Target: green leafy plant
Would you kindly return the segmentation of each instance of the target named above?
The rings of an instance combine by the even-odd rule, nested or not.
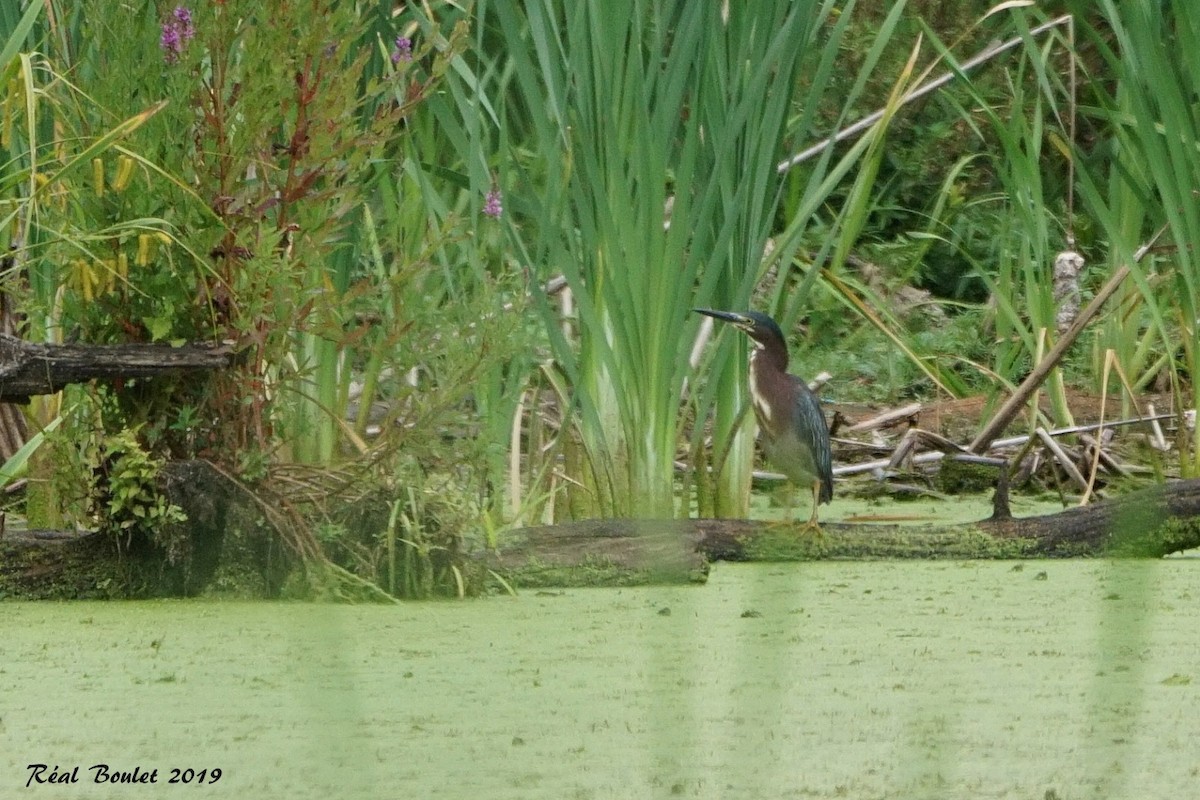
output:
[[[180,509],[169,502],[158,489],[158,476],[162,466],[161,460],[152,457],[141,445],[134,430],[124,429],[116,433],[87,442],[82,447],[81,459],[85,469],[90,469],[92,478],[86,509],[90,521],[97,529],[111,534],[127,545],[136,537],[143,537],[156,542],[161,531],[171,523],[184,521],[186,517]]]

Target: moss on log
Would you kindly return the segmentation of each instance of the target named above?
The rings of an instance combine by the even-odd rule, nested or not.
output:
[[[137,536],[129,544],[103,532],[0,530],[0,598],[43,599],[89,599],[206,596],[257,598],[277,596],[290,564],[261,520],[260,510],[232,488],[227,479],[202,460],[167,463],[159,479],[166,498],[185,512],[187,519],[157,531],[153,541]]]
[[[1103,556],[1153,558],[1200,546],[1200,480],[1188,480],[1154,487],[1111,500],[1043,516],[1020,518],[1003,516],[964,525],[926,526],[826,523],[820,535],[798,532],[789,526],[752,520],[592,520],[517,530],[505,536],[499,551],[477,554],[494,570],[512,584],[526,587],[692,581],[704,575],[709,561],[787,561],[833,559],[973,559],[1099,557]]]
[[[39,599],[103,599],[125,596],[120,578],[121,565],[110,540],[95,534],[80,535],[73,532],[51,531],[11,531],[0,534],[0,598]]]
[[[803,534],[780,524],[747,520],[595,520],[512,531],[503,536],[501,548],[471,553],[472,567],[489,569],[514,587],[611,586],[704,581],[711,561],[940,558],[977,559],[1101,556],[1152,558],[1200,546],[1200,479],[1170,483],[1092,505],[1048,515],[1018,519],[1004,516],[965,525],[919,526],[827,523],[821,535]],[[258,511],[201,461],[170,465],[163,480],[167,494],[189,514],[189,521],[161,539],[177,543],[173,561],[161,550],[118,554],[111,538],[95,534],[11,531],[0,536],[0,596],[59,598],[86,597],[228,595],[249,597],[274,596],[285,576],[284,559],[261,524]]]
[[[708,559],[699,545],[699,537],[694,520],[626,520],[613,519],[579,522],[562,525],[520,529],[504,534],[502,547],[474,554],[491,570],[522,587],[575,586],[614,586],[668,583],[701,582],[706,579]]]

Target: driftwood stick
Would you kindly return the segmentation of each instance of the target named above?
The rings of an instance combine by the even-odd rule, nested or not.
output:
[[[933,432],[917,428],[911,428],[905,434],[896,448],[885,469],[891,470],[896,469],[906,460],[918,445],[922,445],[928,450],[933,450],[947,454],[958,454],[967,452],[961,446],[949,439]]]
[[[711,561],[919,558],[978,559],[1089,556],[1157,557],[1200,546],[1200,479],[1162,484],[1115,499],[1042,516],[1014,518],[1005,513],[1002,494],[991,519],[958,525],[902,525],[825,522],[820,537],[775,522],[743,520],[587,520],[555,526],[518,529],[499,536],[499,550],[481,549],[465,554],[475,565],[490,569],[517,587],[676,583],[703,580]],[[112,537],[97,533],[13,531],[0,532],[0,591],[20,590],[21,596],[102,597],[112,571]],[[176,502],[190,497],[187,526],[201,526],[189,536],[195,548],[202,540],[219,547],[233,518],[229,509],[240,494],[222,482],[209,486],[193,472],[178,472]],[[198,560],[173,572],[180,588],[203,589],[218,564],[213,558],[204,577]]]
[[[913,430],[909,429],[904,435],[899,442],[888,460],[884,469],[889,470],[893,470],[897,469],[907,460],[911,458],[912,453],[916,446],[916,441],[913,435]]]
[[[1079,434],[1085,432],[1174,418],[1170,413],[1146,417],[1137,417],[1100,423],[1057,428],[1047,432],[1051,437]],[[834,475],[843,476],[888,469],[891,463],[891,459],[881,459],[872,461],[834,467]],[[1028,434],[994,440],[986,450],[991,451],[1026,445],[1032,440]],[[910,459],[912,464],[929,464],[942,460],[945,456],[944,452],[940,451],[918,453]],[[756,474],[756,478],[767,480],[786,480],[785,476],[772,472]],[[1022,459],[1011,459],[1016,463]]]
[[[918,415],[923,407],[921,403],[914,403],[901,407],[883,412],[871,418],[863,420],[845,429],[844,433],[860,433],[867,432],[890,426],[901,422],[910,420]]]
[[[1159,422],[1159,417],[1156,413],[1153,403],[1147,403],[1147,410],[1151,423],[1152,430],[1154,435],[1152,441],[1153,445],[1161,452],[1169,451],[1170,447],[1164,436],[1162,428]],[[1162,415],[1165,417],[1171,416],[1169,415]]]
[[[1096,450],[1097,456],[1100,464],[1104,466],[1106,470],[1124,477],[1131,477],[1132,473],[1128,468],[1117,461],[1105,448],[1105,444],[1087,434],[1082,434],[1079,439],[1087,448]]]
[[[1131,272],[1130,265],[1122,265],[1099,291],[1051,350],[1031,372],[1009,399],[984,427],[968,447],[973,452],[982,453],[1010,422],[1044,381],[1076,339],[1099,312],[1108,299],[1116,292]],[[1133,256],[1133,263],[1140,262],[1166,230],[1165,224],[1150,240],[1139,248]]]
[[[1070,479],[1078,485],[1084,493],[1088,491],[1088,482],[1073,462],[1071,458],[1046,430],[1039,427],[1036,432],[1046,448],[1052,453]]]
[[[1054,437],[1087,433],[1092,431],[1113,429],[1117,427],[1145,423],[1156,425],[1158,420],[1172,419],[1176,415],[1170,414],[1150,414],[1145,416],[1065,427],[1053,429],[1047,432]],[[1020,435],[1001,439],[997,439],[989,445],[989,449],[1001,449],[1026,444],[1030,439],[1030,435]]]
[[[1012,520],[1009,498],[1009,471],[1006,465],[999,470],[997,482],[993,497],[993,514],[989,521],[996,522]]]

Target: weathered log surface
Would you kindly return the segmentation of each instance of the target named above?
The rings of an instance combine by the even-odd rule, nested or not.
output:
[[[30,342],[0,333],[0,402],[25,403],[32,396],[57,392],[68,384],[85,382],[90,380],[147,377],[184,370],[217,369],[229,367],[232,355],[229,347],[193,344],[175,347],[165,344],[128,344],[106,345],[68,344],[42,344]]]
[[[478,554],[493,570],[521,586],[670,582],[700,579],[710,561],[926,558],[982,559],[1090,556],[1157,557],[1200,546],[1200,479],[1169,483],[1114,499],[1045,516],[991,519],[962,525],[930,526],[824,523],[821,535],[801,534],[776,523],[746,520],[589,520],[554,526],[521,529],[505,535],[501,549]]]
[[[941,558],[972,559],[1107,556],[1152,558],[1200,546],[1200,479],[1175,482],[1084,507],[1036,517],[992,519],[963,525],[931,526],[825,523],[822,536],[798,534],[787,526],[751,520],[595,520],[506,532],[499,549],[475,552],[470,557],[518,588],[702,582],[712,561]],[[190,595],[218,590],[229,581],[220,562],[260,565],[274,560],[263,553],[260,539],[229,532],[253,525],[230,522],[230,495],[202,480],[195,464],[185,462],[169,466],[168,490],[189,515],[188,530],[180,533],[190,543],[191,555],[174,567],[147,560],[154,584],[143,591]],[[111,540],[99,534],[9,531],[0,535],[0,597],[99,597],[128,595],[112,577],[117,566],[130,560],[116,558]]]
[[[583,521],[560,525],[519,529],[503,535],[501,548],[473,554],[490,569],[523,587],[574,586],[586,585],[611,586],[704,581],[707,575],[708,558],[702,546],[707,524],[727,522],[714,520],[646,520],[608,519]]]

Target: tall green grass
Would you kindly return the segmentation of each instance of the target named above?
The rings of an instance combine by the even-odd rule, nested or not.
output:
[[[536,276],[565,275],[578,309],[576,326],[565,334],[554,305],[542,301],[540,309],[573,417],[575,483],[587,496],[574,506],[583,513],[670,517],[675,511],[673,476],[678,440],[678,415],[690,344],[688,308],[701,301],[727,305],[746,297],[772,221],[774,171],[801,46],[809,37],[815,3],[732,5],[724,19],[719,5],[627,0],[615,3],[480,3],[477,15],[507,60],[481,61],[480,73],[498,76],[492,97],[511,156],[502,177],[512,213],[510,243]]]
[[[778,228],[782,181],[775,167],[790,146],[806,140],[824,84],[815,79],[806,102],[795,103],[794,90],[802,63],[828,76],[846,24],[829,2],[712,4],[641,0],[614,3],[479,3],[480,47],[471,77],[491,103],[474,105],[472,113],[498,127],[507,158],[499,173],[508,199],[510,245],[539,280],[562,273],[575,303],[575,317],[565,326],[557,305],[543,298],[538,304],[555,362],[547,374],[568,412],[563,445],[574,514],[669,516],[676,513],[675,460],[680,444],[680,410],[697,321],[688,312],[696,304],[745,309],[762,274],[768,239]],[[740,425],[745,363],[731,340],[706,367],[710,372],[695,407],[701,422],[716,408],[713,444],[718,475],[712,507],[720,513],[744,512],[753,429]],[[789,265],[807,218],[832,191],[831,164],[839,164],[831,152],[803,173],[803,200],[774,256]]]
[[[1195,87],[1200,84],[1200,23],[1191,4],[1179,1],[1114,3],[1108,0],[1099,4],[1100,19],[1082,29],[1088,41],[1100,56],[1110,81],[1094,87],[1099,106],[1093,112],[1110,136],[1107,174],[1081,175],[1081,195],[1093,215],[1111,236],[1114,258],[1130,266],[1143,308],[1136,317],[1115,323],[1140,333],[1143,323],[1153,334],[1165,360],[1140,359],[1124,370],[1139,383],[1144,383],[1138,366],[1163,364],[1181,406],[1194,408],[1200,405],[1200,351],[1196,344],[1200,296],[1200,262],[1195,251],[1200,239],[1200,210],[1194,197],[1200,182],[1200,109],[1195,102]],[[1172,246],[1142,264],[1133,263],[1134,235],[1148,240],[1150,231],[1165,223]],[[1181,470],[1189,475],[1200,473],[1200,427],[1181,437]]]
[[[1048,107],[1054,96],[1042,91],[1036,75],[1056,50],[1052,47],[1027,48],[1025,57],[1009,70],[1009,106],[1004,112],[979,103],[999,148],[990,157],[1003,192],[992,265],[980,265],[978,272],[990,289],[996,304],[997,357],[992,367],[998,375],[1015,380],[1050,349],[1054,341],[1057,309],[1053,295],[1053,270],[1056,254],[1070,246],[1065,214],[1044,182],[1044,170],[1056,152],[1047,148]],[[1055,426],[1073,425],[1061,368],[1055,368],[1047,379]]]

